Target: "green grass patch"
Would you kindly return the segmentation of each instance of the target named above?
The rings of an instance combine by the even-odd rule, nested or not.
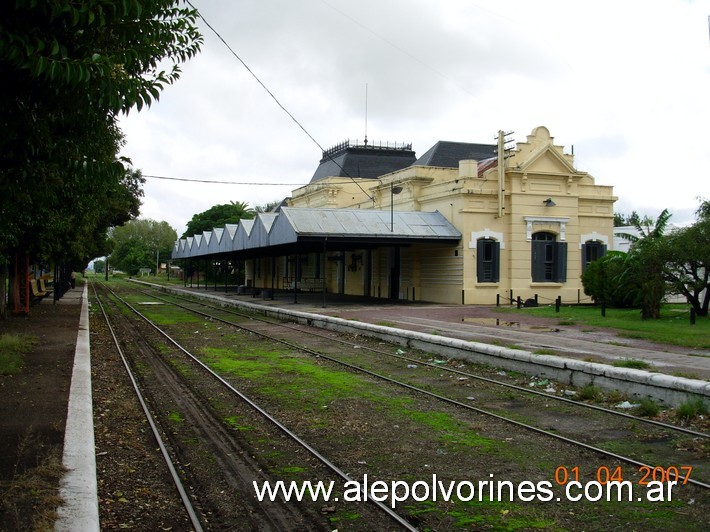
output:
[[[245,431],[252,430],[252,427],[247,425],[243,425],[239,423],[239,418],[236,416],[230,416],[225,418],[224,419],[225,423],[233,430],[241,431]]]
[[[141,305],[141,303],[150,300],[148,296],[135,295],[123,298],[137,310],[152,321],[159,325],[171,325],[181,323],[200,323],[205,321],[203,317],[191,313],[181,308],[170,305]]]
[[[400,412],[407,417],[418,423],[428,427],[437,433],[437,437],[441,442],[449,444],[455,447],[464,447],[475,448],[484,452],[489,452],[501,445],[500,441],[494,440],[481,436],[463,423],[455,419],[451,415],[441,412],[425,412],[406,409],[401,409]]]
[[[644,361],[631,359],[621,359],[613,362],[613,366],[617,367],[637,369],[648,369],[652,365]]]
[[[174,411],[172,411],[168,413],[168,420],[175,423],[180,423],[184,422],[184,418],[181,413]]]
[[[616,329],[622,337],[650,340],[654,342],[700,349],[710,349],[710,318],[704,317],[697,319],[694,325],[690,325],[689,314],[690,306],[681,304],[667,304],[662,306],[661,319],[642,320],[639,309],[621,309],[607,308],[606,317],[602,317],[600,308],[595,306],[563,306],[558,314],[553,306],[545,306],[521,310],[502,308],[498,310],[508,313],[524,312],[532,316],[555,319],[559,323],[563,321],[574,322],[585,327],[600,327]]]
[[[412,399],[404,397],[394,400],[383,391],[371,386],[367,380],[351,373],[315,364],[312,359],[293,356],[288,353],[246,347],[239,347],[240,353],[233,349],[204,347],[204,361],[218,372],[231,374],[258,383],[259,392],[288,403],[289,407],[313,414],[317,414],[336,400],[354,398],[375,403],[388,417],[409,419],[434,431],[438,440],[456,448],[474,448],[486,452],[495,450],[501,443],[481,436],[465,424],[445,413],[414,410]],[[310,417],[313,423],[322,423],[317,415]]]
[[[588,384],[579,390],[578,396],[580,400],[597,401],[601,399],[602,397],[601,389],[593,384]]]
[[[299,466],[288,466],[284,467],[280,467],[272,471],[279,475],[295,475],[306,472],[307,468]]]
[[[293,356],[287,351],[270,351],[257,348],[240,347],[238,352],[233,348],[217,348],[205,347],[203,351],[206,363],[219,372],[229,373],[258,383],[260,392],[274,397],[287,399],[305,411],[317,410],[337,399],[352,397],[367,397],[371,395],[369,386],[362,380],[355,377],[350,373],[316,365],[310,359]]]
[[[695,397],[679,405],[676,411],[676,415],[679,419],[686,420],[693,419],[701,415],[707,415],[709,411],[708,406],[701,397]]]
[[[509,531],[538,529],[557,530],[555,520],[541,517],[532,505],[525,506],[514,503],[506,502],[492,501],[485,498],[479,501],[476,493],[476,498],[470,501],[453,500],[451,504],[443,508],[431,501],[424,501],[414,506],[408,506],[407,510],[411,515],[434,514],[440,514],[442,518],[453,520],[453,527],[472,530],[492,530]]]
[[[554,349],[544,348],[540,348],[542,349],[535,350],[533,354],[542,355],[554,355],[559,354]]]
[[[660,406],[652,399],[647,397],[642,399],[639,403],[639,405],[636,409],[636,414],[643,417],[655,417],[661,411]]]
[[[36,342],[36,338],[27,335],[15,334],[4,334],[0,336],[0,375],[12,375],[21,372],[23,361],[23,354],[28,352]]]

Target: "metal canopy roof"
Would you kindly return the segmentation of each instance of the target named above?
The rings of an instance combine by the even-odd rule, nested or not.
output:
[[[282,254],[320,249],[325,240],[330,250],[334,243],[346,248],[368,247],[380,245],[406,245],[416,242],[431,241],[445,243],[457,243],[462,235],[440,212],[411,212],[363,209],[312,209],[283,207],[279,213],[258,213],[256,220],[241,220],[235,232],[233,225],[176,241],[172,255],[172,259],[198,257],[207,257],[225,253],[232,255],[252,256]],[[219,246],[206,246],[204,242],[210,242],[216,234],[220,236]]]

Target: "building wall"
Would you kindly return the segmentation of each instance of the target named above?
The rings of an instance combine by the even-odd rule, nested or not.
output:
[[[613,241],[613,206],[615,199],[612,187],[596,185],[593,177],[574,168],[573,156],[564,152],[563,147],[555,145],[547,129],[539,126],[506,159],[503,181],[503,209],[499,212],[499,168],[489,162],[461,161],[458,168],[447,168],[414,166],[383,176],[378,180],[358,180],[344,183],[342,178],[326,179],[295,191],[290,202],[293,207],[375,208],[414,211],[441,212],[463,235],[459,246],[416,245],[401,249],[400,298],[448,303],[493,304],[498,296],[530,298],[537,294],[542,303],[554,301],[560,295],[564,301],[575,302],[582,292],[582,246],[586,240],[597,240],[611,248]],[[562,282],[532,282],[532,235],[541,231],[552,233],[558,242],[567,242],[566,280]],[[479,282],[477,278],[476,240],[486,237],[500,242],[499,279],[493,283]],[[388,297],[391,258],[388,248],[373,250],[372,296]],[[346,293],[363,294],[363,277],[346,271]],[[392,187],[402,188],[400,194],[392,195]],[[547,198],[554,202],[553,206],[546,205]]]

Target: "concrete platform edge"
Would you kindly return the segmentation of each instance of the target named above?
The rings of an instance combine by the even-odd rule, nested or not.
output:
[[[55,531],[68,532],[81,532],[98,531],[100,527],[99,519],[93,420],[91,377],[90,344],[87,285],[85,285],[82,296],[82,305],[75,354],[68,407],[63,456],[63,464],[67,471],[60,482],[60,493],[63,503],[58,509],[58,518],[55,524]]]
[[[357,332],[400,345],[419,349],[447,357],[464,359],[505,369],[552,379],[568,385],[579,387],[590,384],[609,390],[619,390],[626,393],[632,398],[650,397],[671,406],[677,406],[693,397],[699,397],[706,401],[710,399],[710,382],[662,374],[631,368],[625,368],[550,355],[539,355],[526,351],[395,328],[382,326],[244,301],[227,299],[216,294],[201,293],[176,287],[170,287],[133,280],[166,291],[218,302],[225,305],[242,307],[268,315],[341,332]]]

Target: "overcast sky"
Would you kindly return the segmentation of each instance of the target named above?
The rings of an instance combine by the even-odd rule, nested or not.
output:
[[[672,210],[674,223],[691,222],[700,197],[710,198],[710,0],[358,0],[191,0],[205,18],[323,149],[347,139],[412,143],[418,157],[439,140],[492,143],[497,130],[514,131],[513,139],[523,142],[536,126],[546,126],[568,154],[574,148],[576,168],[591,174],[598,184],[614,186],[617,212],[656,215],[664,208]],[[321,157],[321,149],[275,102],[207,26],[199,21],[205,40],[201,54],[183,66],[181,80],[166,89],[153,107],[120,120],[127,142],[123,152],[145,175],[245,183],[224,186],[147,178],[142,217],[168,222],[181,236],[190,217],[217,204],[237,201],[256,206],[287,197],[294,188],[309,181]]]

